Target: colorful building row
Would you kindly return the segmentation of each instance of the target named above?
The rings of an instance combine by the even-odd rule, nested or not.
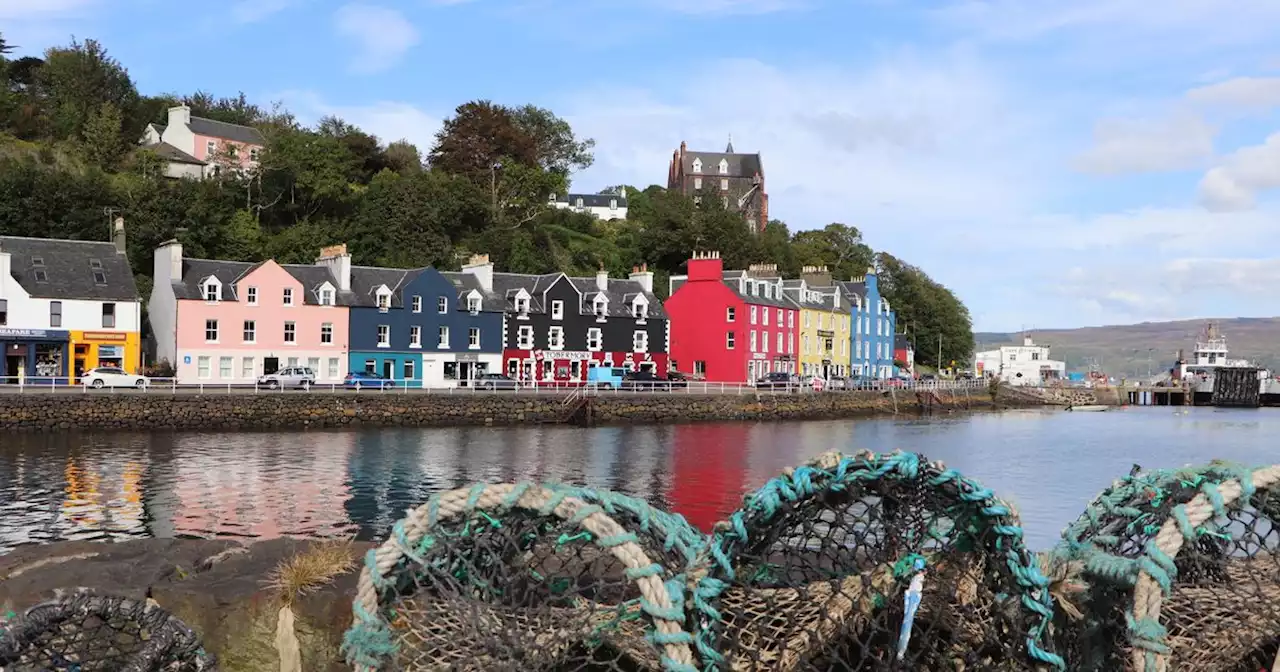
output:
[[[314,264],[249,263],[185,258],[181,243],[170,240],[155,251],[154,288],[148,306],[159,358],[173,363],[179,382],[245,384],[285,367],[309,366],[320,384],[341,382],[349,371],[368,371],[418,387],[466,386],[485,373],[505,373],[518,380],[547,384],[585,383],[591,366],[607,365],[667,372],[667,318],[652,289],[653,273],[639,267],[626,279],[610,278],[605,270],[588,279],[559,273],[540,275],[496,273],[486,254],[474,257],[458,272],[443,272],[432,268],[402,269],[353,266],[345,245],[324,248]]]
[[[135,372],[140,364],[141,302],[125,252],[124,220],[114,220],[111,241],[97,242],[0,236],[0,351],[4,351],[0,379],[8,383],[46,384],[78,380],[83,372],[101,366],[112,366]]]
[[[818,265],[804,268],[800,279],[782,279],[775,265],[752,265],[746,270],[725,270],[718,252],[698,252],[688,261],[688,274],[670,278],[670,295],[665,304],[672,326],[670,354],[675,367],[708,381],[731,383],[750,382],[772,372],[828,377],[859,376],[885,378],[895,375],[894,358],[895,315],[886,299],[881,297],[875,272],[847,281],[835,281],[827,269]]]

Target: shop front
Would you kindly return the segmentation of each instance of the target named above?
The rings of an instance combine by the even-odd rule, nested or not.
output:
[[[469,352],[467,353],[458,353],[443,363],[443,376],[446,383],[460,387],[468,387],[473,386],[475,380],[485,374],[499,372],[502,364],[502,355],[497,353],[481,353]]]
[[[631,370],[650,371],[662,377],[668,373],[668,353],[603,352],[546,350],[515,350],[509,349],[504,352],[504,371],[510,378],[524,382],[545,385],[580,385],[587,381],[590,368],[601,366],[615,366]]]
[[[68,373],[70,332],[59,330],[0,328],[0,348],[3,352],[3,382],[10,384],[66,384]]]
[[[111,366],[120,368],[130,373],[137,373],[139,366],[139,351],[140,341],[138,332],[115,332],[71,331],[69,337],[73,358],[71,372],[77,380],[85,372],[94,368]]]

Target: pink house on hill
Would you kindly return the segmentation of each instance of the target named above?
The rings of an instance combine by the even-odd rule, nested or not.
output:
[[[256,167],[266,141],[256,128],[192,116],[189,106],[181,105],[168,109],[168,125],[150,124],[146,127],[141,144],[151,149],[167,163],[165,173],[167,177],[200,179],[224,169],[248,169]]]
[[[347,373],[349,291],[343,291],[329,267],[320,265],[281,265],[271,260],[255,263],[183,258],[181,243],[169,241],[155,251],[154,286],[148,305],[158,358],[172,363],[180,383],[251,384],[260,376],[293,366],[310,366],[318,384],[340,384]]]

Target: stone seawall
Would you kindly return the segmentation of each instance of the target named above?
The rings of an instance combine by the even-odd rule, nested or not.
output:
[[[138,393],[0,394],[0,431],[138,430],[145,429],[210,430],[332,428],[354,426],[476,426],[574,422],[596,424],[642,424],[697,421],[829,419],[881,413],[983,409],[1008,406],[1033,406],[1041,403],[1009,394],[994,402],[985,389],[919,393],[897,390],[890,392],[842,392],[786,394],[688,394],[684,392],[643,394],[603,394],[592,397],[587,407],[562,395],[488,394],[407,394],[384,393],[340,394],[294,392],[261,394],[180,394]]]

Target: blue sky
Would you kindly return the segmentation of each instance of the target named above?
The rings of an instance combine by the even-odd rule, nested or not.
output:
[[[923,267],[967,302],[979,330],[1064,327],[1197,317],[1280,315],[1280,133],[1280,5],[1272,0],[1072,0],[425,0],[389,1],[265,0],[187,5],[156,0],[0,0],[0,30],[24,52],[38,52],[73,36],[98,38],[128,67],[143,92],[244,92],[257,102],[281,101],[304,121],[335,113],[388,141],[406,137],[427,149],[440,121],[458,104],[474,98],[548,106],[598,143],[596,165],[575,178],[575,189],[591,191],[620,182],[642,186],[663,182],[668,159],[682,139],[695,148],[720,150],[730,133],[739,151],[762,151],[772,213],[799,230],[837,221],[859,226],[868,242]]]

